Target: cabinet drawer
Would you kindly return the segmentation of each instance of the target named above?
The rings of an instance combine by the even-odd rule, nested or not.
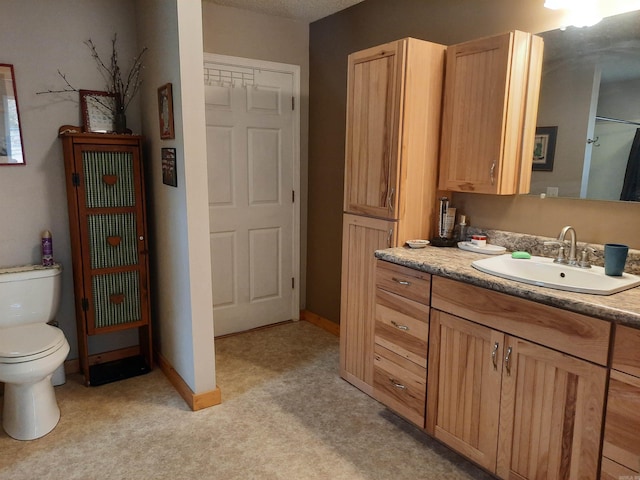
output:
[[[616,329],[612,363],[612,368],[640,378],[640,356],[638,353],[640,350],[640,329],[637,329],[621,325],[616,325]]]
[[[108,328],[115,329],[121,327],[127,328],[144,321],[142,313],[140,279],[138,271],[126,271],[110,274],[92,276],[93,314],[93,325],[89,325],[89,333],[93,333],[94,329],[103,329]]]
[[[424,429],[426,396],[426,369],[415,364],[379,345],[375,345],[374,356],[374,398],[420,427]]]
[[[397,294],[428,306],[430,302],[430,293],[431,275],[427,273],[381,260],[377,260],[376,267],[376,283],[377,287]]]
[[[136,212],[105,215],[88,215],[87,220],[90,264],[92,269],[119,267],[139,264],[138,247],[137,223]]]
[[[624,478],[631,480],[638,478],[637,476],[638,472],[629,469],[605,457],[602,458],[602,463],[600,480],[620,480]]]
[[[604,366],[607,364],[611,331],[611,324],[605,321],[483,288],[441,277],[434,277],[432,283],[432,307],[513,335]]]
[[[422,304],[378,288],[376,292],[375,331],[375,343],[380,345],[413,362],[424,368],[427,366],[427,353],[429,322],[429,307]]]
[[[636,473],[640,472],[640,418],[637,413],[640,409],[640,379],[612,369],[608,392],[603,449],[603,456],[608,458],[630,469]]]

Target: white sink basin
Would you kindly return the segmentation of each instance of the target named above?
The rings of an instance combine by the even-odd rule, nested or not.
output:
[[[640,276],[623,273],[622,277],[605,275],[603,267],[593,266],[587,269],[553,263],[553,259],[544,257],[533,256],[529,259],[513,259],[509,253],[480,260],[473,261],[472,266],[480,271],[500,277],[538,286],[574,292],[602,295],[610,295],[640,285]]]

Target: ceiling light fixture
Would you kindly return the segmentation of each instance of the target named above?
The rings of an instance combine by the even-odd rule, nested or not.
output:
[[[587,27],[595,24],[602,20],[597,4],[596,0],[546,0],[543,7],[555,10],[564,10],[566,13],[566,24],[578,27]]]

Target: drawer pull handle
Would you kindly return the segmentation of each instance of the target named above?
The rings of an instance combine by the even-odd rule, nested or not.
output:
[[[401,285],[403,285],[407,286],[411,285],[411,282],[405,280],[401,280],[397,278],[393,277],[392,276],[392,280]]]
[[[408,326],[400,324],[394,321],[391,321],[391,324],[399,330],[408,331],[410,330]]]
[[[395,379],[391,378],[390,381],[394,387],[398,389],[405,390],[407,387],[404,385],[396,381]]]
[[[109,299],[111,303],[118,305],[124,302],[125,296],[123,293],[118,293],[120,294],[114,294],[110,295]]]
[[[116,175],[110,175],[104,174],[106,175],[103,175],[102,179],[105,184],[108,185],[112,186],[116,184],[118,180],[118,176]]]
[[[115,247],[117,247],[121,242],[121,237],[119,236],[108,236],[107,238],[107,242],[110,246]]]
[[[511,373],[511,365],[510,363],[512,351],[512,347],[510,347],[507,349],[507,353],[505,357],[505,365],[507,373],[510,377]]]
[[[495,341],[494,346],[491,355],[493,366],[494,370],[497,370],[497,352],[499,347],[499,343]]]

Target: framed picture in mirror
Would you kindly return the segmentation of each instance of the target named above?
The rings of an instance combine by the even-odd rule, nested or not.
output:
[[[80,90],[80,103],[84,132],[104,133],[113,132],[114,128],[115,95],[107,92],[86,90]]]
[[[13,65],[9,64],[0,64],[0,166],[25,165],[23,142],[18,105],[16,82]]]
[[[553,166],[558,126],[551,126],[549,127],[537,127],[535,136],[533,158],[532,169],[535,171],[553,171]]]

